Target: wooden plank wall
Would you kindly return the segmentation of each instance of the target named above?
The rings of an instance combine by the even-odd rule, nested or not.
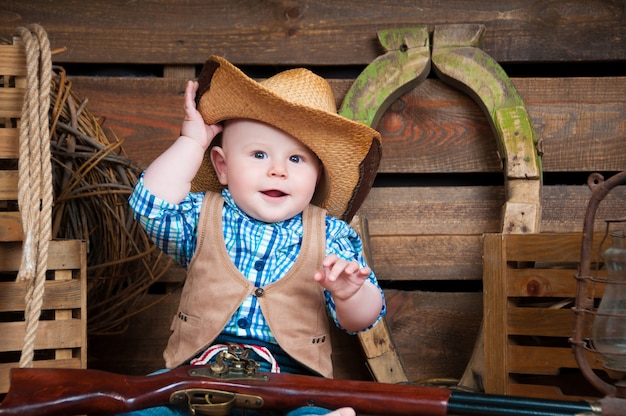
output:
[[[589,172],[598,171],[609,174],[626,169],[626,7],[622,1],[600,0],[507,1],[475,0],[398,1],[212,0],[130,2],[115,0],[4,1],[0,7],[0,36],[10,37],[18,26],[39,22],[47,31],[53,48],[65,48],[53,60],[67,69],[76,91],[88,101],[87,107],[102,119],[104,127],[124,141],[124,150],[144,167],[178,136],[182,114],[182,97],[185,80],[194,76],[209,54],[223,55],[254,77],[265,77],[291,66],[306,66],[330,79],[339,103],[359,71],[383,51],[375,37],[378,30],[408,26],[477,23],[487,26],[482,48],[505,68],[526,104],[543,151],[544,181],[541,232],[582,231],[582,219],[589,192],[585,184]],[[445,377],[461,378],[472,352],[482,318],[482,234],[500,232],[500,210],[505,198],[497,146],[486,117],[472,98],[431,76],[391,105],[377,126],[383,135],[384,155],[377,182],[360,213],[368,219],[374,267],[386,290],[391,330],[411,380]],[[177,301],[177,291],[166,297],[156,292],[150,296],[164,301],[133,318],[127,333],[90,339],[90,366],[140,374],[159,368],[170,320]],[[337,355],[341,377],[368,377],[354,339],[340,336]],[[626,192],[619,190],[606,199],[598,214],[599,220],[619,213],[626,203]],[[179,282],[183,272],[174,267],[164,280]],[[163,286],[167,292],[175,283]]]

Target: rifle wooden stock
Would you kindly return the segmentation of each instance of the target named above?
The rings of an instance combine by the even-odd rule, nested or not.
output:
[[[333,408],[352,406],[358,410],[387,415],[399,415],[420,414],[430,416],[446,416],[447,403],[450,392],[444,389],[365,382],[326,379],[314,377],[285,374],[268,374],[265,380],[252,379],[228,380],[190,376],[189,371],[198,367],[182,366],[171,371],[149,376],[126,376],[97,370],[65,369],[11,369],[11,387],[0,407],[0,416],[41,416],[120,413],[167,404],[172,393],[188,389],[208,389],[259,396],[263,399],[262,409],[275,410],[287,410],[309,405]]]
[[[168,404],[173,393],[191,389],[209,389],[248,397],[257,396],[261,398],[257,403],[262,410],[286,410],[312,405],[333,409],[345,406],[353,407],[358,412],[382,415],[409,415],[442,416],[449,414],[460,415],[520,415],[549,416],[626,414],[625,399],[603,399],[596,403],[547,400],[469,393],[453,392],[447,389],[406,384],[390,384],[361,381],[335,380],[287,374],[256,373],[262,378],[221,379],[211,376],[198,375],[199,366],[182,366],[171,371],[149,376],[127,376],[103,371],[86,369],[11,369],[11,388],[0,405],[0,416],[43,416],[121,413]],[[247,399],[238,406],[254,408]],[[602,412],[602,405],[608,406],[609,412]]]

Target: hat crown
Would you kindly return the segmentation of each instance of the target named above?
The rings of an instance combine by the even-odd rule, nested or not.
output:
[[[303,68],[297,68],[284,71],[260,82],[261,85],[283,99],[292,103],[309,107],[331,113],[337,113],[335,99],[331,88],[327,81],[308,70]]]

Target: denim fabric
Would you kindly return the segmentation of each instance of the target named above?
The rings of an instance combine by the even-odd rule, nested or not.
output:
[[[125,413],[126,416],[188,416],[191,414],[188,409],[182,408],[177,408],[166,406],[159,406],[129,413]],[[309,407],[302,407],[285,413],[284,416],[302,416],[325,415],[331,412],[330,410],[317,407],[307,406]],[[276,412],[235,409],[230,414],[230,416],[279,416],[280,414]]]
[[[186,409],[182,409],[165,406],[159,406],[161,407],[156,407],[128,413],[124,414],[131,416],[187,416],[191,413]],[[329,413],[329,410],[317,407],[303,407],[285,413],[284,416],[302,416],[325,415]],[[236,409],[230,413],[230,416],[278,416],[279,414],[274,412],[246,411],[240,409]]]

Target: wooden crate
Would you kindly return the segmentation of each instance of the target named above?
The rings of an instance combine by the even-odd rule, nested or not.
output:
[[[8,392],[9,385],[9,369],[18,366],[23,346],[26,327],[25,312],[27,283],[16,281],[22,258],[22,241],[24,237],[18,202],[19,127],[26,84],[26,63],[24,47],[13,45],[0,45],[0,334],[0,393]],[[50,241],[43,304],[35,339],[33,367],[60,367],[85,368],[87,359],[86,348],[87,341],[86,288],[86,242],[74,240]]]
[[[575,317],[572,309],[576,294],[576,278],[582,241],[582,233],[546,234],[519,235],[486,234],[484,240],[484,299],[485,351],[485,391],[489,393],[556,399],[576,399],[601,396],[581,375],[568,340],[572,337]],[[590,353],[586,356],[593,368],[602,376],[608,376],[603,370],[599,358]],[[592,255],[594,260],[604,233],[595,233],[593,244]],[[603,295],[603,285],[597,284],[593,296],[598,299]],[[584,337],[590,337],[591,318],[588,320]],[[606,277],[605,270],[597,270],[597,277]],[[601,251],[607,248],[610,243],[610,237],[603,244]]]
[[[35,345],[34,367],[86,368],[87,323],[86,308],[86,243],[76,240],[50,241],[48,267],[43,304]],[[0,247],[0,334],[0,393],[5,393],[9,387],[9,369],[18,365],[24,340],[25,325],[24,316],[25,303],[24,298],[26,283],[16,281],[17,271],[20,265],[22,252],[21,242],[1,242]]]

